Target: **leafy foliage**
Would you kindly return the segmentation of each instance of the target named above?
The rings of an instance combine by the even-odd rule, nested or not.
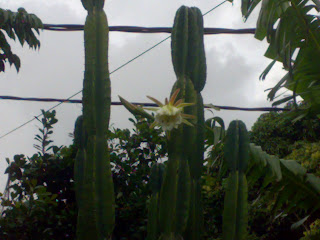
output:
[[[290,206],[285,201],[276,211],[275,204],[277,195],[282,189],[278,190],[275,186],[282,186],[286,187],[289,179],[284,176],[281,183],[271,179],[275,171],[269,171],[267,166],[251,162],[249,172],[248,170],[249,192],[249,234],[248,239],[285,239],[283,238],[298,239],[302,234],[302,229],[291,231],[290,226],[298,220],[304,218],[310,211],[305,211],[300,208],[291,209],[294,214],[284,214],[276,216],[280,212],[290,210]],[[255,124],[251,134],[251,138],[264,144],[265,149],[274,154],[279,152],[277,147],[282,144],[289,153],[306,142],[304,141],[293,145],[293,139],[306,139],[310,141],[318,141],[319,135],[319,121],[314,118],[307,118],[293,123],[289,120],[285,118],[285,113],[270,113],[268,114],[263,114]],[[217,141],[214,146],[206,145],[209,152],[207,171],[203,176],[203,187],[204,211],[206,231],[206,239],[217,239],[221,234],[221,227],[222,201],[224,194],[224,187],[226,183],[227,170],[224,163],[224,156],[221,150],[224,143]],[[302,164],[304,162],[309,163],[308,173],[314,173],[317,168],[313,168],[318,162],[309,161],[311,158],[303,157],[304,160],[296,160]],[[317,144],[312,144],[313,148],[311,148],[307,155],[316,157],[317,148]],[[312,214],[305,224],[310,223],[319,216],[319,209]],[[207,136],[212,135],[210,139],[214,138],[214,130],[209,130],[210,120],[208,120],[207,129]],[[262,159],[266,159],[268,155],[265,152]],[[271,146],[272,139],[275,139],[275,144]],[[271,168],[274,161],[272,159],[269,168]],[[296,159],[293,156],[289,159]],[[274,156],[269,157],[274,159]],[[303,191],[303,188],[298,190]],[[212,126],[216,127],[214,123]],[[303,154],[301,151],[301,158]]]
[[[40,47],[40,43],[35,34],[32,30],[35,30],[37,34],[40,34],[39,29],[43,29],[43,25],[41,21],[36,15],[32,14],[28,14],[26,10],[22,8],[18,8],[18,12],[13,12],[9,10],[5,10],[0,8],[0,72],[5,72],[5,62],[8,61],[11,67],[13,63],[18,72],[20,68],[20,59],[16,54],[12,53],[11,48],[8,42],[4,33],[6,33],[8,37],[14,40],[17,38],[22,46],[23,46],[25,42],[32,48],[36,49]]]
[[[320,113],[319,83],[320,75],[320,67],[318,59],[320,58],[320,19],[311,12],[319,11],[319,1],[312,1],[318,4],[318,8],[307,0],[285,0],[281,1],[275,0],[263,0],[261,5],[259,17],[257,23],[255,37],[260,40],[267,39],[269,47],[264,56],[274,59],[262,74],[260,78],[264,79],[276,61],[280,61],[288,72],[271,90],[268,97],[271,101],[275,99],[277,93],[281,88],[285,87],[293,92],[292,96],[284,98],[272,104],[277,105],[293,99],[296,103],[296,95],[300,95],[308,104],[300,112],[296,117],[300,118],[309,115],[316,115]],[[242,14],[246,20],[261,0],[242,0]]]
[[[320,142],[315,142],[313,143],[301,141],[296,143],[292,146],[293,150],[292,153],[285,157],[285,159],[293,159],[297,161],[305,168],[306,168],[309,173],[313,173],[317,176],[320,177]]]
[[[262,175],[264,179],[261,191],[262,192],[264,187],[265,187],[272,183],[272,187],[267,190],[272,196],[276,195],[276,201],[272,210],[276,211],[284,205],[287,206],[282,209],[282,214],[294,212],[300,209],[302,209],[309,213],[313,212],[320,208],[320,196],[320,178],[317,178],[314,174],[308,173],[306,169],[304,168],[294,160],[283,160],[271,155],[266,154],[266,153],[252,143],[250,147],[251,151],[251,158],[250,169],[248,175],[248,180],[251,184],[258,180]]]
[[[58,150],[56,146],[49,146],[53,141],[48,139],[51,134],[53,133],[52,129],[54,124],[58,121],[55,117],[56,113],[55,109],[51,112],[47,112],[43,110],[41,110],[43,116],[42,120],[37,119],[41,124],[42,122],[42,128],[38,129],[40,133],[35,136],[35,140],[39,142],[40,145],[36,144],[34,146],[38,151],[39,149],[39,154],[43,156],[51,149],[55,152],[59,151]]]
[[[310,225],[310,229],[309,231],[305,231],[304,233],[304,237],[299,240],[316,240],[320,238],[320,219],[319,219],[317,220]]]
[[[52,125],[56,123],[55,112],[44,113],[42,121],[43,126],[39,129],[41,133],[44,133],[45,137],[35,138],[40,141],[43,148],[29,159],[23,155],[15,155],[12,162],[8,161],[9,165],[5,172],[8,174],[8,182],[5,193],[1,200],[1,204],[4,208],[0,222],[0,239],[7,239],[74,239],[75,233],[76,214],[77,210],[74,196],[72,175],[74,158],[76,151],[72,146],[69,148],[53,146],[49,146],[51,142],[50,137],[52,133]],[[48,153],[50,149],[54,153]]]
[[[279,233],[278,237],[272,235],[264,239],[278,239],[283,234],[281,229],[291,227],[287,224],[292,224],[291,229],[299,228],[307,220],[309,222],[320,217],[319,211],[320,205],[318,204],[320,199],[320,178],[310,173],[296,161],[292,160],[284,160],[272,155],[267,154],[260,148],[251,143],[251,150],[252,160],[248,174],[248,178],[249,184],[259,190],[259,195],[253,198],[253,207],[256,213],[261,213],[261,208],[266,208],[269,218],[273,219],[273,223],[268,230],[272,232],[272,226],[278,225]],[[285,232],[287,236],[291,232]],[[295,238],[300,235],[294,234]]]
[[[44,154],[40,151],[30,158],[20,155],[16,155],[7,170],[10,181],[8,188],[11,192],[6,192],[2,198],[2,203],[4,207],[3,216],[0,220],[1,229],[0,234],[0,239],[74,239],[77,210],[74,193],[73,174],[73,166],[77,148],[73,145],[68,148],[53,147]],[[147,120],[139,118],[129,120],[134,124],[134,130],[122,129],[113,129],[110,134],[111,138],[110,142],[112,169],[115,186],[116,206],[116,227],[114,233],[115,239],[145,239],[147,232],[147,208],[151,194],[151,190],[148,185],[151,164],[167,157],[166,142],[161,130],[149,128],[153,120]],[[207,137],[207,148],[213,152],[214,161],[207,165],[206,172],[202,177],[202,190],[205,228],[204,239],[212,240],[221,237],[222,229],[222,214],[224,194],[226,183],[225,177],[226,173],[221,172],[221,163],[223,159],[222,149],[224,144],[219,139],[213,149]],[[276,186],[267,186],[261,193],[260,199],[257,200],[257,194],[263,181],[256,181],[259,187],[251,183],[253,175],[249,176],[249,199],[251,203],[249,207],[249,239],[276,239],[280,236],[290,236],[290,225],[297,220],[284,215],[270,222],[274,215],[274,201],[272,193]],[[55,114],[45,114],[47,120],[41,120],[42,124],[54,122]],[[257,171],[268,179],[270,173],[257,166]],[[280,211],[288,209],[287,203],[283,203]],[[212,122],[211,127],[219,127],[216,129],[222,131],[217,124]],[[46,141],[50,141],[51,132],[46,136]],[[211,130],[206,133],[214,138]],[[264,196],[269,196],[268,200],[262,201]],[[39,130],[47,129],[42,126]],[[51,147],[51,142],[46,148]],[[279,185],[282,182],[274,182]],[[311,218],[307,223],[311,223]],[[35,223],[38,227],[34,228]]]
[[[7,190],[1,198],[1,203],[4,208],[0,222],[0,239],[74,239],[76,230],[77,208],[74,192],[73,169],[74,161],[77,151],[75,144],[68,147],[58,147],[51,144],[50,136],[52,132],[52,127],[56,123],[55,112],[44,112],[44,116],[41,120],[42,125],[39,129],[40,133],[36,139],[39,143],[40,151],[29,159],[23,155],[16,155],[5,172],[9,175]],[[120,239],[144,239],[146,235],[147,221],[147,211],[146,204],[151,193],[148,184],[151,164],[166,157],[166,143],[161,130],[148,128],[152,121],[148,121],[139,118],[129,120],[134,123],[135,128],[132,133],[127,129],[115,129],[111,132],[109,144],[111,151],[112,172],[115,185],[116,207],[116,225],[114,236]],[[46,149],[44,154],[41,150]]]
[[[113,129],[110,136],[112,140],[109,143],[111,154],[111,162],[113,166],[113,179],[115,188],[116,204],[116,224],[114,234],[118,239],[145,239],[147,228],[147,203],[152,191],[148,185],[150,171],[152,163],[165,159],[167,156],[167,147],[166,142],[161,130],[157,129],[149,129],[153,120],[146,120],[138,117],[130,120],[135,126],[132,134],[128,129]]]

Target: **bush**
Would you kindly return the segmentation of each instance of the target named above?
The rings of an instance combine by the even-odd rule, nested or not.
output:
[[[281,158],[286,156],[291,153],[292,149],[289,148],[296,142],[304,140],[305,141],[313,142],[320,141],[320,123],[318,119],[311,119],[311,118],[300,120],[294,123],[293,124],[292,120],[286,117],[286,113],[279,113],[272,112],[268,113],[262,114],[254,124],[252,128],[250,133],[251,141],[257,145],[261,146],[263,150],[270,154],[276,155]]]
[[[77,208],[74,191],[73,171],[74,161],[77,150],[74,145],[67,147],[59,147],[51,145],[50,135],[53,133],[52,129],[57,120],[54,112],[43,112],[44,116],[40,121],[42,126],[35,138],[38,142],[34,147],[39,151],[30,158],[20,155],[15,155],[12,162],[8,161],[9,165],[5,173],[9,174],[7,189],[1,198],[1,204],[4,208],[0,222],[0,239],[7,240],[29,240],[76,239]],[[150,168],[152,163],[166,157],[166,141],[159,130],[149,128],[150,122],[142,119],[131,120],[136,128],[131,132],[127,129],[114,129],[110,134],[109,144],[111,155],[112,169],[116,200],[116,227],[113,234],[116,239],[145,239],[146,235],[147,215],[147,204],[150,193],[148,184]]]
[[[310,225],[310,229],[309,231],[305,231],[304,233],[304,237],[299,240],[319,240],[320,238],[320,219],[319,219],[315,221]]]
[[[290,159],[297,160],[302,166],[306,168],[309,173],[313,173],[319,177],[320,177],[320,142],[316,142],[312,143],[303,141],[301,141],[296,143],[290,148],[292,149],[292,153],[287,156],[286,155],[286,159]]]
[[[15,155],[12,163],[7,160],[9,165],[5,172],[8,174],[8,182],[5,194],[2,198],[1,204],[4,208],[0,222],[0,239],[9,240],[22,239],[40,239],[75,239],[76,216],[77,212],[73,187],[73,167],[76,150],[72,145],[69,148],[63,147],[52,146],[50,138],[53,126],[57,121],[55,117],[55,111],[47,113],[43,111],[44,117],[41,121],[42,127],[39,129],[41,133],[36,135],[36,139],[40,144],[34,146],[40,151],[29,159],[23,155]]]

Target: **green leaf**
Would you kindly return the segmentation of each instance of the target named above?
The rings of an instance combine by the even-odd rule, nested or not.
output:
[[[259,79],[261,80],[265,80],[266,77],[269,72],[272,68],[276,62],[276,60],[273,60],[267,67],[260,76]]]
[[[257,175],[265,181],[265,188],[267,184],[272,183],[267,192],[271,199],[273,199],[275,194],[278,196],[274,207],[274,211],[281,208],[283,204],[286,204],[286,208],[282,210],[289,213],[301,209],[314,211],[320,208],[320,179],[313,174],[307,173],[306,169],[301,166],[300,164],[293,160],[283,160],[275,156],[269,155],[253,144],[250,144],[251,157],[249,162],[250,170],[247,174],[249,179],[253,175]],[[260,191],[265,194],[262,188]]]
[[[272,106],[277,106],[281,104],[285,103],[294,98],[294,96],[289,96],[284,98],[283,98],[272,103]]]
[[[302,225],[303,225],[305,221],[309,218],[310,215],[306,216],[306,217],[291,225],[291,230],[297,229],[298,228]]]
[[[276,92],[281,88],[282,88],[282,85],[291,78],[290,77],[289,73],[288,72],[276,85],[272,88],[268,95],[268,99],[269,97],[270,101],[273,101],[275,97]]]

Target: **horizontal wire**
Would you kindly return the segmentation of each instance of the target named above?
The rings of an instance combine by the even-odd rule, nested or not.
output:
[[[78,104],[82,103],[82,100],[76,99],[78,100],[67,99],[47,98],[40,98],[26,97],[6,96],[0,96],[0,100],[7,100],[22,101],[26,101],[47,102],[54,102],[69,103]],[[224,110],[230,110],[251,111],[288,111],[290,110],[285,108],[265,107],[260,107],[248,108],[240,107],[226,106],[212,105],[213,107],[218,108]],[[132,102],[131,101],[132,104],[147,107],[156,107],[159,105],[152,103]],[[124,105],[120,102],[112,102],[111,105],[113,105],[117,106]],[[210,108],[209,106],[205,106],[205,108]]]
[[[169,27],[150,27],[128,26],[109,26],[109,31],[125,32],[130,33],[171,33],[173,28]],[[213,34],[255,34],[255,28],[236,29],[220,28],[204,28],[204,34],[208,35]],[[84,27],[84,25],[78,24],[44,24],[43,30],[57,31],[83,31]]]

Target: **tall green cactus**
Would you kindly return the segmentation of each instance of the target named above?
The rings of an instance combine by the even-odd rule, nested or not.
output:
[[[247,200],[248,192],[247,182],[245,174],[248,166],[250,146],[249,143],[249,137],[245,125],[242,121],[237,120],[231,122],[227,132],[224,153],[226,163],[230,171],[230,173],[227,184],[227,187],[224,205],[223,222],[223,240],[243,240],[247,239],[248,208],[248,204]]]
[[[98,239],[98,233],[96,223],[95,211],[93,211],[93,207],[95,204],[94,200],[93,183],[93,173],[92,165],[87,157],[86,150],[86,144],[88,139],[83,126],[83,117],[79,116],[76,121],[75,125],[74,136],[74,142],[78,150],[75,160],[74,172],[75,188],[76,198],[78,206],[77,235],[79,240],[94,239]],[[88,219],[93,219],[89,222]]]
[[[193,122],[193,127],[185,125],[171,131],[168,141],[168,161],[159,200],[159,218],[162,235],[162,239],[181,239],[181,238],[193,240],[200,239],[202,210],[201,205],[201,191],[200,180],[203,163],[204,145],[204,110],[201,92],[204,87],[206,79],[206,64],[203,40],[203,25],[202,14],[198,8],[190,8],[183,6],[177,11],[172,32],[172,60],[177,79],[172,90],[173,93],[180,88],[178,99],[182,99],[186,102],[196,104],[185,109],[184,113],[197,117]]]
[[[84,170],[83,170],[85,178],[83,190],[77,188],[80,201],[79,208],[79,215],[88,222],[94,222],[96,226],[92,232],[96,230],[96,234],[90,237],[81,226],[78,221],[78,239],[109,239],[112,233],[114,226],[114,193],[111,173],[109,152],[107,146],[107,135],[110,115],[111,93],[108,65],[108,25],[106,16],[103,9],[104,4],[104,0],[82,0],[83,6],[88,12],[88,14],[84,28],[85,52],[85,73],[83,89],[83,129],[86,133],[87,137],[83,151]]]
[[[200,238],[202,218],[201,195],[200,177],[202,172],[204,148],[204,110],[201,92],[205,85],[206,79],[206,61],[203,38],[203,20],[202,15],[199,9],[194,7],[190,8],[183,6],[177,11],[172,34],[172,59],[176,75],[178,79],[176,85],[184,85],[185,92],[181,97],[187,102],[194,102],[196,105],[186,109],[186,114],[196,115],[195,127],[184,126],[184,138],[185,153],[190,167],[191,183],[191,193],[189,213],[188,223],[185,235],[185,239],[195,240]]]

